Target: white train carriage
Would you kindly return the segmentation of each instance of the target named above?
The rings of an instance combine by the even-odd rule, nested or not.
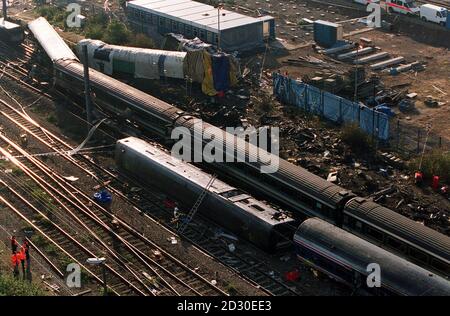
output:
[[[272,251],[289,246],[296,227],[292,218],[267,204],[256,199],[246,193],[227,184],[220,180],[216,179],[208,190],[206,196],[199,209],[199,213],[237,235],[268,251]],[[211,179],[211,175],[192,165],[173,157],[164,151],[138,138],[130,137],[118,141],[116,145],[116,163],[120,168],[143,182],[153,185],[181,203],[185,212],[189,211]]]

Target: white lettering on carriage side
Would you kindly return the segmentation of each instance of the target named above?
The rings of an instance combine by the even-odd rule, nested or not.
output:
[[[371,263],[367,266],[366,271],[371,273],[367,276],[367,278],[366,283],[369,288],[377,287],[381,287],[381,269],[379,264],[375,263]]]
[[[266,127],[257,129],[252,126],[246,128],[240,127],[226,127],[226,134],[221,131],[218,134],[217,127],[207,126],[199,119],[193,119],[193,125],[190,129],[183,126],[179,126],[173,129],[171,133],[171,139],[176,140],[172,148],[171,153],[173,157],[189,162],[205,162],[209,163],[216,162],[241,162],[260,163],[260,173],[273,173],[277,171],[279,167],[279,127]],[[193,151],[193,158],[191,154]]]

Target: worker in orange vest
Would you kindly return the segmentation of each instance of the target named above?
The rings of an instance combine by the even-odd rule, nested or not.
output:
[[[15,278],[18,278],[19,276],[19,262],[20,260],[17,253],[13,253],[11,257],[12,262],[14,271],[13,274]]]

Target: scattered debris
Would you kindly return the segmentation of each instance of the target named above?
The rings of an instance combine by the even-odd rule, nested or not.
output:
[[[177,239],[175,238],[177,237],[172,236],[171,237],[167,239],[172,245],[174,245],[178,243]]]
[[[336,171],[332,171],[334,172],[329,173],[327,179],[327,181],[334,183],[336,183],[338,179],[338,172]]]
[[[384,61],[370,65],[371,70],[380,70],[389,66],[391,66],[402,62],[406,59],[402,56],[398,56],[400,57],[397,57]]]

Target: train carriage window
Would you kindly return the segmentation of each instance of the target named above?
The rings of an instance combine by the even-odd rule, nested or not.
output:
[[[258,205],[254,204],[249,206],[251,206],[251,207],[261,212],[265,211],[265,209]]]
[[[431,264],[432,267],[441,272],[445,274],[443,275],[450,275],[450,266],[441,261],[436,259],[432,259]]]
[[[362,222],[358,221],[356,221],[355,224],[355,229],[358,231],[362,231],[363,226]]]
[[[410,256],[419,261],[423,263],[427,263],[428,256],[423,252],[419,250],[413,248],[409,248],[409,252]]]
[[[243,191],[237,190],[239,189],[236,189],[232,190],[224,192],[221,194],[220,195],[226,198],[230,198],[236,196],[244,194]]]
[[[185,26],[185,31],[186,35],[190,36],[192,33],[192,26],[188,25]]]
[[[390,247],[404,253],[405,251],[406,253],[406,245],[403,243],[399,241],[392,237],[388,236],[387,237],[386,244]]]
[[[367,227],[367,234],[371,237],[378,241],[382,242],[383,240],[383,233],[382,233],[376,229],[369,227]]]
[[[345,215],[343,217],[343,222],[345,225],[349,225],[349,217]]]
[[[200,29],[199,34],[200,39],[205,40],[206,38],[206,31],[202,29]]]

